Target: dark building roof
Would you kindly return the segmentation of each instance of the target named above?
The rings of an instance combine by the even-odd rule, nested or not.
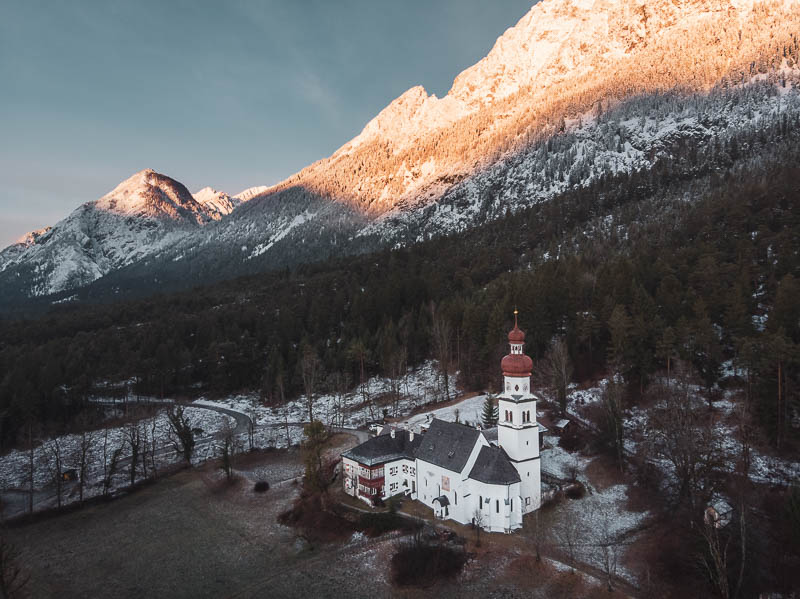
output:
[[[507,455],[504,450],[498,447],[490,446],[482,447],[475,463],[469,475],[469,478],[489,484],[500,484],[507,485],[521,480],[517,471],[511,463]]]
[[[444,421],[434,418],[425,434],[422,442],[416,450],[416,457],[421,460],[447,469],[456,472],[462,471],[480,435],[480,431],[466,425]]]
[[[388,432],[388,427],[384,427],[387,433],[370,438],[365,442],[342,453],[343,457],[349,458],[361,464],[372,466],[403,458],[414,459],[414,450],[419,447],[423,437],[421,434],[415,434],[411,441],[409,431],[397,430],[393,438]]]
[[[438,501],[439,502],[441,506],[448,506],[449,504],[449,500],[447,496],[443,495],[434,499],[434,501]]]

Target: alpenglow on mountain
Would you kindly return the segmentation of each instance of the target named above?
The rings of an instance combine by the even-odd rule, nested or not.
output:
[[[647,173],[659,168],[686,179],[764,150],[746,141],[757,134],[793,134],[800,130],[800,0],[757,2],[753,0],[638,1],[620,0],[544,0],[501,36],[486,57],[457,76],[448,94],[440,99],[415,86],[388,105],[357,136],[331,155],[272,187],[254,187],[234,197],[207,187],[193,196],[181,184],[148,170],[137,174],[102,199],[84,205],[52,228],[32,233],[0,253],[0,302],[70,291],[96,281],[117,288],[144,284],[156,289],[165,281],[176,287],[346,254],[411,243],[433,236],[459,231],[541,202],[558,201],[559,194],[622,173]]]

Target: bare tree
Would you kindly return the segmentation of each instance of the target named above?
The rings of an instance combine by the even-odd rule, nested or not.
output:
[[[573,573],[577,563],[577,552],[582,533],[580,521],[573,510],[564,510],[561,521],[554,531],[556,539],[564,550],[566,550]]]
[[[167,410],[167,416],[171,433],[170,437],[176,452],[182,455],[187,464],[191,467],[191,461],[196,443],[191,425],[187,416],[185,415],[184,406],[176,405]]]
[[[233,438],[233,430],[229,423],[226,424],[223,430],[221,468],[224,472],[229,483],[233,477],[233,455],[235,452],[235,448]]]
[[[541,511],[537,509],[534,513],[534,519],[533,526],[531,530],[531,537],[533,541],[535,552],[537,562],[541,562],[541,556],[543,548],[548,539],[547,531],[545,525],[541,520]]]
[[[104,427],[102,448],[103,468],[103,496],[108,497],[111,488],[113,484],[113,478],[117,471],[121,454],[124,448],[123,444],[113,449],[111,447],[111,441],[109,437],[109,429]]]
[[[358,364],[359,368],[359,390],[365,405],[369,398],[368,390],[366,385],[365,370],[365,366],[368,355],[368,350],[365,343],[360,339],[355,339],[349,346],[347,352],[349,358],[351,362]]]
[[[255,429],[258,415],[255,406],[250,406],[247,412],[248,420],[247,427],[248,447],[249,451],[253,451],[255,444]]]
[[[596,547],[603,572],[606,574],[607,585],[608,591],[613,591],[613,582],[616,577],[619,560],[624,546],[614,528],[615,515],[609,506],[605,506],[600,508],[599,512],[593,520],[596,524],[595,529],[597,536],[597,540]]]
[[[723,529],[718,519],[705,516],[701,530],[706,550],[702,561],[711,580],[723,599],[733,599],[739,596],[744,578],[746,558],[746,522],[744,501],[739,504],[738,523],[738,532],[740,547],[740,563],[733,587],[731,587],[731,575],[730,571],[732,559],[730,551],[734,533]]]
[[[78,466],[77,470],[78,478],[79,500],[82,504],[84,497],[84,492],[89,466],[91,463],[95,445],[95,433],[84,428],[81,433],[77,444],[75,447],[74,461]]]
[[[284,428],[286,439],[287,449],[291,447],[291,442],[289,425],[288,418],[289,411],[288,406],[284,406],[283,410],[284,422]]]
[[[321,373],[321,363],[315,349],[311,345],[306,344],[303,349],[301,360],[301,370],[308,416],[308,422],[314,422],[314,413],[313,415],[316,385]]]
[[[615,380],[609,383],[604,390],[602,396],[602,402],[605,418],[605,424],[603,430],[606,441],[613,451],[620,470],[624,470],[624,438],[623,407],[624,387]]]
[[[434,349],[443,383],[445,400],[450,400],[449,372],[451,355],[451,339],[452,335],[450,323],[441,315],[437,313],[435,304],[431,301],[430,308],[432,324],[432,338]]]
[[[27,471],[28,489],[28,509],[29,513],[33,513],[34,488],[36,468],[34,439],[35,437],[33,421],[29,421],[27,428],[28,473]]]
[[[62,443],[58,436],[54,436],[44,444],[44,448],[45,452],[44,459],[52,481],[56,490],[57,506],[59,509],[62,505],[64,475],[64,453]]]
[[[150,452],[151,470],[154,480],[158,474],[156,459],[156,456],[158,448],[158,437],[157,430],[158,414],[154,413],[151,417],[150,422]]]
[[[142,438],[139,420],[134,420],[125,425],[123,432],[124,437],[130,449],[129,481],[132,487],[135,483],[137,468],[137,464],[139,460],[142,446]]]
[[[485,526],[485,522],[486,518],[482,509],[482,506],[478,506],[475,510],[473,514],[473,524],[475,528],[476,534],[476,545],[478,548],[481,544],[480,537],[481,529]]]
[[[549,349],[545,357],[546,376],[556,398],[560,410],[562,414],[566,414],[567,410],[567,390],[572,378],[573,369],[566,340],[562,337],[555,337],[552,341]]]
[[[679,502],[686,502],[693,513],[697,512],[699,501],[713,492],[718,472],[725,462],[720,435],[706,411],[692,394],[691,387],[684,377],[682,384],[668,388],[658,385],[650,389],[657,397],[656,407],[651,411],[650,424],[653,431],[650,441],[652,445],[651,453],[667,461],[672,466],[672,476],[666,479],[673,482],[673,492]]]
[[[397,416],[401,394],[400,390],[403,377],[407,369],[407,347],[401,346],[393,353],[390,359],[390,367],[389,372],[393,410],[393,416]]]
[[[0,596],[3,599],[16,599],[25,595],[24,589],[29,581],[30,575],[25,572],[20,564],[20,557],[19,552],[16,547],[9,542],[4,536],[0,536]]]

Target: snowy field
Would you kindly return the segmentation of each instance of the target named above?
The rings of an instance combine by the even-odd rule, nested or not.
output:
[[[434,361],[428,361],[416,369],[409,371],[398,383],[400,397],[395,401],[391,400],[392,380],[375,376],[348,393],[326,394],[316,397],[313,403],[313,416],[327,425],[348,428],[359,428],[371,421],[379,420],[385,417],[397,417],[409,413],[417,408],[442,399],[443,394],[439,386],[439,375]],[[284,406],[274,407],[261,405],[258,394],[246,394],[215,400],[201,398],[193,403],[197,405],[222,406],[246,414],[260,427],[303,423],[308,421],[308,403],[304,395]]]
[[[756,448],[751,448],[751,478],[754,482],[784,485],[800,479],[800,462],[769,455]],[[733,418],[739,404],[735,392],[726,391],[720,399],[713,402],[713,409],[718,416],[714,423],[724,452],[732,468],[741,451],[741,445],[736,427],[730,425],[727,421]],[[624,411],[625,450],[633,455],[647,437],[647,433],[651,426],[649,411],[638,407],[632,407]],[[591,425],[583,416],[582,409],[588,406],[601,404],[603,392],[609,383],[608,379],[603,379],[595,386],[581,390],[575,385],[571,385],[568,397],[568,411],[570,416],[586,424]],[[689,390],[700,405],[705,403],[700,385],[690,385]],[[663,468],[670,468],[666,463],[653,457],[652,461]],[[731,377],[735,371],[729,363],[725,371]]]
[[[150,417],[139,420],[130,425],[119,426],[87,433],[87,474],[84,489],[84,499],[103,494],[104,465],[109,467],[114,451],[120,450],[117,471],[111,478],[110,490],[127,487],[130,482],[130,436],[139,434],[140,461],[137,465],[136,482],[144,480],[153,469],[160,469],[179,462],[183,459],[175,449],[165,410],[160,410]],[[5,516],[13,515],[15,505],[19,505],[23,494],[27,495],[32,471],[34,489],[36,493],[36,511],[57,505],[54,481],[58,473],[57,462],[61,462],[60,471],[79,469],[82,435],[66,435],[41,439],[32,452],[25,450],[14,450],[0,457],[0,494],[11,509],[6,511]],[[209,410],[187,407],[184,413],[198,437],[194,460],[200,462],[218,454],[219,448],[213,437],[227,428],[234,429],[237,423],[233,417]],[[62,502],[66,504],[78,500],[78,484],[67,481],[64,485]]]

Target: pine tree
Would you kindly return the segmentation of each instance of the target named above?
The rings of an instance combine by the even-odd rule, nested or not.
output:
[[[482,417],[482,426],[487,429],[495,426],[499,419],[499,410],[493,394],[489,393],[486,397],[483,408]]]

